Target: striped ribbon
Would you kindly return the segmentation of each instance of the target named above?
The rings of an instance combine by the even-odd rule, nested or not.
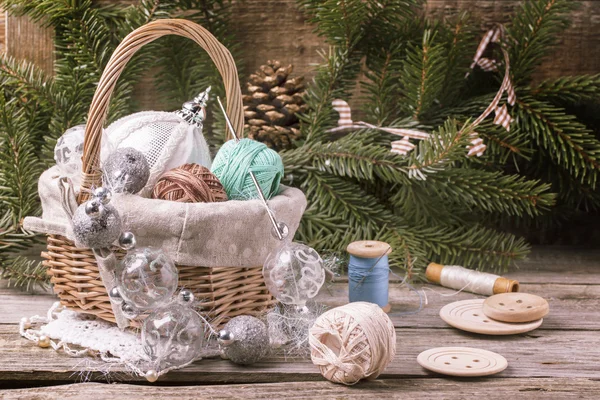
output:
[[[487,147],[474,129],[493,112],[496,114],[492,123],[503,126],[509,132],[512,119],[505,104],[500,106],[503,94],[507,92],[507,103],[513,106],[516,100],[516,95],[510,77],[509,55],[506,50],[502,48],[505,64],[505,73],[503,81],[493,100],[481,115],[466,128],[473,130],[470,142],[467,146],[468,156],[479,156],[483,155]],[[339,114],[338,126],[330,129],[326,132],[336,132],[368,128],[384,131],[402,137],[401,140],[391,141],[391,152],[402,155],[406,155],[416,147],[409,139],[425,140],[430,137],[429,133],[417,130],[377,126],[362,121],[356,122],[352,120],[350,107],[346,101],[337,99],[332,102],[333,107]],[[485,71],[498,71],[499,62],[482,56],[490,43],[500,43],[504,35],[504,28],[501,24],[486,33],[479,44],[470,68],[472,71],[477,65]],[[470,70],[465,77],[469,76]]]
[[[401,140],[391,141],[391,152],[402,155],[406,155],[415,148],[414,144],[410,142],[410,138],[419,140],[423,140],[429,138],[429,134],[419,130],[399,128],[383,127],[367,123],[362,121],[354,122],[351,117],[351,108],[345,100],[337,99],[332,102],[333,107],[339,114],[338,126],[327,131],[330,132],[336,132],[368,128],[380,130],[395,135],[402,136]]]

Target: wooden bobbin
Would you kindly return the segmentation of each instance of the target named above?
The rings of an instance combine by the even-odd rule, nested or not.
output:
[[[386,242],[367,240],[362,241],[357,241],[350,243],[347,247],[347,252],[352,255],[356,257],[377,259],[384,255],[389,255],[392,251],[392,247]],[[391,304],[388,303],[386,306],[381,307],[385,313],[389,313],[391,310]]]
[[[498,277],[494,283],[493,290],[494,294],[514,292],[519,292],[519,283],[518,281],[502,277]],[[440,264],[434,263],[430,263],[426,270],[426,278],[430,281],[437,284],[441,284],[441,277],[442,271],[445,266]]]

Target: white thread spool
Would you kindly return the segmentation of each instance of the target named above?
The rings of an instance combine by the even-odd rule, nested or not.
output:
[[[434,263],[430,263],[426,270],[426,275],[427,279],[442,286],[457,290],[463,290],[478,294],[487,295],[491,295],[500,293],[515,292],[519,292],[519,285],[518,281],[509,279],[496,275],[472,270],[459,266],[446,266]]]
[[[309,333],[309,340],[312,362],[319,367],[322,375],[330,381],[347,385],[352,385],[363,379],[375,380],[394,358],[396,349],[396,333],[392,322],[385,312],[376,304],[364,302],[354,302],[349,304],[329,310],[317,318]]]

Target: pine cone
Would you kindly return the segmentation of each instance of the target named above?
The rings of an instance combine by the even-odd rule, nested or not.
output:
[[[280,62],[269,60],[266,65],[262,65],[258,71],[250,76],[247,86],[247,93],[243,97],[245,120],[245,128],[249,138],[263,142],[268,146],[276,150],[289,149],[294,147],[294,141],[299,139],[300,133],[297,113],[306,111],[307,106],[303,102],[304,88],[304,77],[288,78],[293,69],[292,65],[282,66]]]

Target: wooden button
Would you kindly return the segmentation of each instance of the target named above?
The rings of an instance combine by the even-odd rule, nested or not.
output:
[[[377,258],[385,254],[389,254],[392,250],[389,244],[384,242],[378,241],[365,240],[363,241],[358,241],[350,243],[347,247],[347,252],[354,256],[364,258]]]
[[[442,347],[426,350],[418,355],[417,360],[422,367],[435,372],[446,375],[470,377],[492,375],[500,372],[507,368],[508,364],[507,360],[502,356],[496,353],[481,349],[464,347]]]
[[[473,299],[469,300],[459,301],[444,306],[440,311],[440,317],[448,324],[459,329],[471,332],[490,335],[507,335],[528,332],[535,329],[541,325],[543,321],[542,319],[526,323],[511,323],[494,320],[486,316],[483,311],[483,307],[484,299]]]
[[[540,296],[524,293],[504,293],[491,296],[484,301],[483,308],[485,315],[496,320],[506,322],[528,322],[538,320],[548,314],[549,310],[549,305],[547,301]]]

